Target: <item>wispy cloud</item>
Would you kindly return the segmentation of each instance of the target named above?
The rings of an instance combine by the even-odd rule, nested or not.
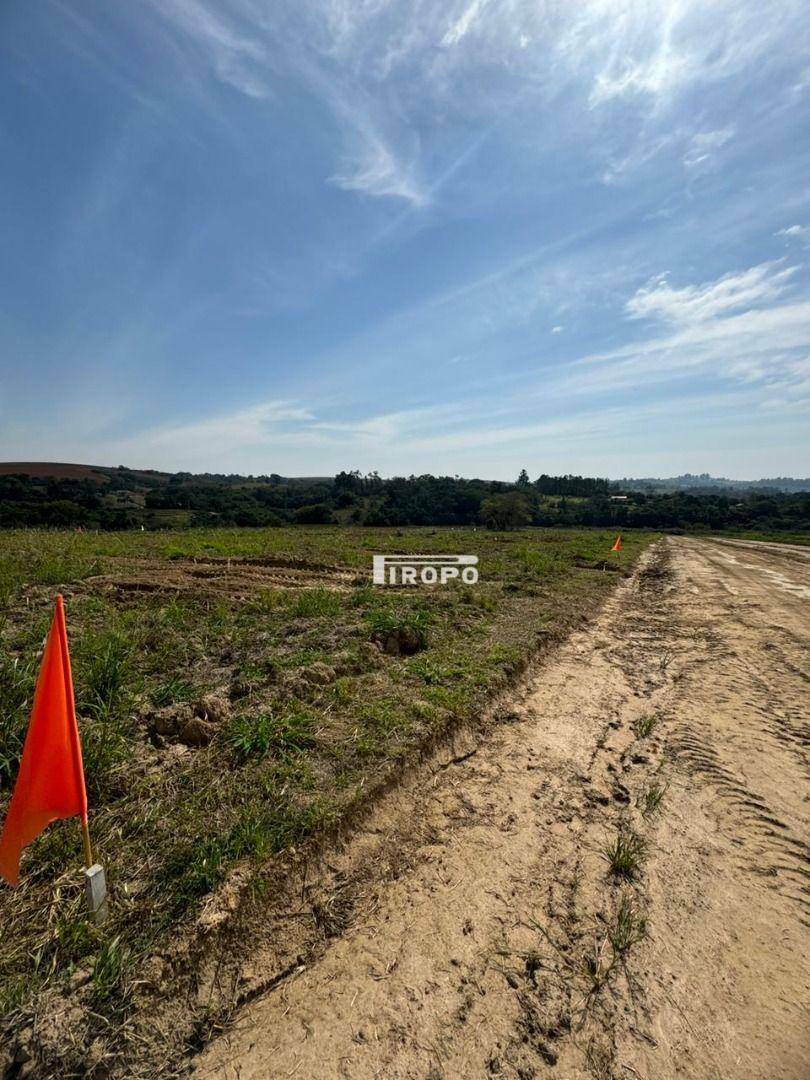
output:
[[[673,289],[665,273],[636,292],[626,304],[626,312],[633,319],[657,317],[673,323],[701,322],[740,308],[768,304],[784,292],[798,268],[777,261],[763,263],[741,272],[727,274],[715,281]]]
[[[257,35],[238,31],[229,19],[199,0],[149,0],[167,20],[183,31],[203,49],[209,58],[216,78],[248,97],[260,99],[269,96],[270,91],[263,74],[266,69],[267,49]]]
[[[618,11],[614,4],[596,1],[583,5],[573,39],[590,54],[599,48],[606,59],[595,77],[589,101],[594,108],[622,97],[642,97],[664,106],[688,86],[717,82],[741,70],[772,47],[785,27],[760,18],[756,8],[739,0],[725,0],[719,12],[696,0],[672,0],[663,6],[637,2],[624,4]],[[782,10],[786,20],[795,20],[797,33],[801,18],[801,4],[792,1]]]
[[[691,138],[683,160],[684,166],[688,169],[694,169],[700,166],[704,166],[712,161],[717,150],[724,146],[733,139],[736,131],[735,125],[730,124],[720,129],[696,132]]]
[[[775,46],[788,47],[790,28],[800,24],[800,3],[787,0],[778,19],[762,20],[749,0],[725,0],[723,18],[695,0],[674,0],[662,9],[643,0],[627,0],[619,9],[604,0],[587,0],[560,8],[530,0],[455,0],[439,5],[422,0],[303,0],[266,7],[247,0],[149,0],[165,19],[194,45],[217,80],[251,98],[262,99],[292,76],[322,101],[337,122],[342,138],[334,168],[324,179],[344,190],[373,198],[405,201],[413,210],[429,206],[448,179],[468,161],[465,152],[439,152],[438,132],[450,133],[457,124],[509,125],[520,113],[565,94],[569,111],[588,104],[594,110],[620,100],[649,100],[665,105],[695,86],[725,79]],[[704,168],[735,131],[731,124],[707,130],[635,130],[622,148],[604,147],[609,162],[602,178],[612,184],[679,143],[685,170]]]
[[[399,143],[409,142],[410,148],[406,159],[404,147],[397,152],[390,140],[386,140],[374,121],[373,108],[359,91],[344,92],[334,83],[324,89],[324,96],[340,125],[343,133],[343,159],[337,171],[328,180],[344,190],[358,192],[371,197],[391,197],[404,200],[416,208],[428,203],[428,195],[417,174],[418,139],[411,134],[400,135]]]
[[[699,285],[673,288],[664,276],[634,293],[624,308],[629,318],[667,324],[669,331],[576,361],[565,377],[565,384],[572,394],[613,392],[643,385],[648,391],[656,384],[698,378],[762,385],[764,389],[802,385],[810,370],[810,300],[802,299],[792,303],[778,303],[797,267],[784,267],[781,262],[770,262]]]
[[[456,45],[468,34],[470,30],[481,17],[490,0],[469,0],[466,6],[458,17],[452,23],[440,41],[443,46],[451,46]]]
[[[806,226],[795,224],[779,230],[775,235],[782,238],[787,242],[798,241],[804,244],[810,244],[810,226]]]

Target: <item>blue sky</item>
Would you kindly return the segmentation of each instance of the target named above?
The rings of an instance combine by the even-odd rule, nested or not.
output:
[[[0,459],[62,460],[174,469],[324,475],[343,468],[513,478],[519,469],[618,476],[707,471],[734,477],[810,473],[810,22],[804,2],[783,0],[766,11],[753,0],[576,0],[149,0],[126,5],[97,0],[6,0],[0,7],[0,236]]]

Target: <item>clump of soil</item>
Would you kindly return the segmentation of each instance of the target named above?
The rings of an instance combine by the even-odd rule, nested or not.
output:
[[[205,695],[192,704],[185,702],[174,703],[153,711],[146,716],[147,727],[153,743],[159,746],[165,745],[167,741],[175,741],[190,747],[203,747],[211,742],[222,725],[231,716],[231,705],[226,694],[214,692]]]

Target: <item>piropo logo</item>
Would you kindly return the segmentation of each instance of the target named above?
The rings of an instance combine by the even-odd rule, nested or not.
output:
[[[472,555],[373,555],[373,584],[378,585],[425,585],[446,584],[452,580],[458,579],[467,584],[475,584],[478,580],[478,556]]]

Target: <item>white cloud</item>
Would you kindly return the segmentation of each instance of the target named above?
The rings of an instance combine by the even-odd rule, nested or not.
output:
[[[761,56],[770,53],[788,25],[799,31],[802,18],[801,4],[796,0],[783,4],[780,20],[761,19],[759,8],[742,0],[723,0],[711,6],[697,0],[669,0],[664,4],[652,4],[639,0],[618,5],[610,0],[593,0],[582,5],[578,28],[572,36],[572,47],[579,47],[586,57],[606,56],[595,76],[589,102],[595,107],[622,97],[646,97],[663,106],[689,86],[717,82],[741,70]]]
[[[490,0],[471,0],[459,17],[454,21],[441,40],[442,46],[452,46],[457,44],[469,33],[471,29],[480,19],[484,10],[488,4]]]
[[[796,240],[806,243],[810,243],[810,226],[804,226],[797,224],[779,230],[775,235],[783,238],[788,242]]]
[[[756,309],[722,317],[697,315],[691,323],[688,319],[672,333],[635,342],[616,349],[583,358],[558,375],[559,384],[572,394],[596,394],[642,388],[649,392],[658,384],[688,379],[692,385],[698,377],[759,386],[764,389],[774,386],[786,387],[801,383],[806,376],[807,357],[810,353],[810,300]]]
[[[668,150],[682,138],[681,132],[667,132],[648,139],[641,137],[635,140],[628,152],[616,159],[612,159],[602,175],[602,182],[608,185],[616,184],[635,173],[664,152]]]
[[[731,124],[723,128],[711,131],[701,131],[694,134],[691,138],[686,152],[683,159],[684,166],[688,169],[694,169],[701,165],[705,165],[713,160],[715,152],[729,142],[734,136],[736,132],[735,125]]]
[[[692,131],[686,125],[661,131],[654,128],[652,133],[646,135],[644,127],[634,139],[629,149],[620,156],[612,156],[601,178],[603,183],[613,185],[631,178],[651,162],[668,153],[681,155],[681,164],[688,174],[714,167],[720,149],[733,139],[736,132],[736,126],[731,124],[719,129]]]
[[[638,290],[625,306],[626,313],[633,319],[660,318],[673,323],[683,323],[704,321],[742,307],[767,303],[781,295],[787,287],[790,279],[798,270],[795,266],[784,267],[780,261],[764,263],[741,272],[728,274],[712,282],[675,288],[670,285],[666,275],[662,275]]]
[[[341,169],[330,177],[330,181],[344,190],[360,192],[373,197],[393,197],[405,200],[416,207],[424,206],[429,198],[415,176],[415,167],[399,160],[392,149],[364,120],[361,124],[355,123],[353,132],[348,141],[354,144],[353,153],[348,153]]]

